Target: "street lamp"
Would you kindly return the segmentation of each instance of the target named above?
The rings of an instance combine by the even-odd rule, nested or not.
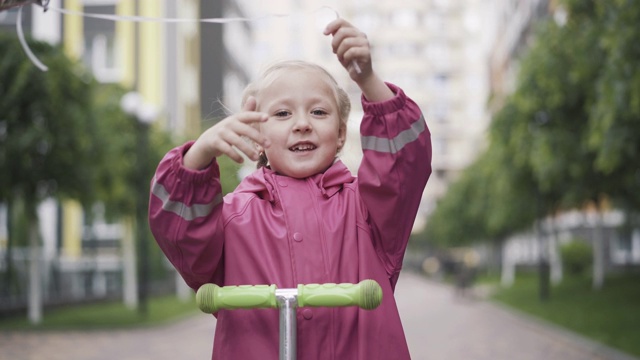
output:
[[[148,246],[148,230],[145,225],[147,222],[147,211],[149,199],[149,181],[148,177],[149,171],[149,127],[155,120],[158,114],[157,108],[153,105],[145,102],[140,94],[136,92],[129,92],[122,97],[121,102],[121,107],[124,112],[136,119],[136,139],[137,137],[136,162],[136,191],[138,195],[136,200],[136,229],[139,261],[138,266],[138,274],[137,289],[140,314],[147,315],[147,306],[149,275]]]

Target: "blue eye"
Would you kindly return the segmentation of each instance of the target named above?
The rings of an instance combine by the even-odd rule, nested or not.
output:
[[[329,115],[327,114],[329,113],[324,110],[321,109],[311,110],[311,114],[317,116],[324,116]]]

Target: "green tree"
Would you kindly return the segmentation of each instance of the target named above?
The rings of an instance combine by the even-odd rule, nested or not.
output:
[[[99,166],[95,167],[95,190],[94,200],[104,204],[110,219],[115,220],[123,216],[129,216],[134,214],[136,209],[136,200],[139,194],[138,185],[141,180],[149,186],[157,165],[168,150],[175,146],[175,142],[167,132],[163,130],[159,124],[152,124],[148,129],[149,143],[146,164],[141,164],[140,155],[137,148],[139,140],[139,125],[136,119],[122,110],[121,101],[128,90],[118,85],[112,84],[102,84],[94,90],[94,112],[98,120],[98,128],[101,136],[96,139],[95,145],[101,150],[93,160]],[[142,167],[144,172],[140,173]]]
[[[451,184],[446,195],[439,203],[429,222],[425,236],[428,241],[444,246],[458,246],[480,241],[489,241],[499,245],[507,235],[528,228],[536,217],[536,184],[524,157],[513,156],[513,150],[516,155],[521,155],[530,142],[519,139],[514,142],[519,147],[516,151],[507,147],[515,132],[514,126],[520,125],[512,119],[515,115],[513,106],[508,105],[496,116],[490,135],[490,144],[487,150],[480,154],[475,162],[465,169],[457,180]]]
[[[547,21],[538,33],[536,43],[523,63],[518,89],[515,96],[520,105],[520,111],[525,117],[536,120],[542,118],[543,126],[535,125],[534,147],[529,155],[531,167],[544,197],[552,201],[550,209],[554,211],[569,208],[582,208],[592,203],[600,216],[593,241],[594,251],[593,288],[601,288],[604,278],[604,234],[601,214],[610,198],[633,202],[637,209],[637,162],[640,155],[638,137],[640,113],[633,106],[634,94],[637,104],[640,93],[636,80],[640,79],[637,64],[640,52],[635,50],[640,33],[635,25],[640,19],[640,4],[629,1],[595,2],[565,1],[569,16],[567,24],[559,25],[553,21]]]
[[[136,120],[122,111],[120,102],[127,89],[114,85],[98,85],[82,65],[65,57],[61,49],[44,43],[29,41],[29,45],[49,68],[48,72],[41,72],[26,58],[15,36],[0,33],[0,50],[3,54],[0,65],[0,202],[19,205],[16,209],[23,209],[33,259],[39,258],[36,207],[44,198],[77,199],[88,209],[96,200],[105,204],[111,219],[132,216],[140,205],[137,201],[141,195],[146,197],[153,172],[160,159],[173,144],[167,134],[155,126],[150,127],[148,151],[143,164],[138,150],[140,127]],[[39,287],[40,262],[32,261],[30,288],[31,298],[29,314],[32,321],[39,322],[42,303]],[[161,254],[156,250],[153,259],[161,259]],[[14,234],[10,234],[10,244],[15,243]],[[85,211],[86,216],[92,217],[90,211]],[[146,221],[139,225],[146,227]],[[7,256],[11,258],[10,247]],[[152,262],[160,264],[160,260]]]
[[[79,199],[86,204],[91,201],[92,187],[95,181],[95,165],[94,158],[101,150],[95,146],[98,137],[96,117],[92,111],[92,97],[94,85],[90,77],[79,64],[69,61],[60,50],[40,42],[30,42],[31,47],[50,68],[49,72],[43,73],[27,60],[16,38],[0,33],[0,51],[3,55],[0,61],[0,169],[0,201],[12,203],[18,198],[22,201],[29,231],[29,241],[32,251],[29,317],[35,322],[40,321],[42,303],[39,284],[38,222],[36,207],[41,200],[54,195]]]
[[[640,27],[640,4],[634,1],[618,0],[605,2],[574,0],[561,1],[568,14],[568,22],[559,25],[552,18],[540,24],[532,48],[522,60],[515,92],[495,117],[491,125],[489,150],[472,165],[441,201],[429,222],[433,236],[440,239],[463,238],[467,239],[510,234],[534,222],[536,218],[567,209],[594,205],[599,212],[603,211],[610,200],[632,213],[639,210],[640,158],[640,69],[637,65],[640,59]],[[603,273],[603,238],[600,224],[594,244],[594,288],[602,287]],[[477,236],[461,235],[463,225],[443,224],[443,222],[468,221]],[[533,217],[527,207],[538,209]]]
[[[640,21],[640,4],[635,1],[614,0],[609,2],[598,2],[596,8],[602,31],[597,41],[606,55],[594,87],[596,94],[595,100],[589,110],[589,128],[587,146],[596,152],[595,167],[615,180],[611,182],[613,200],[640,212],[640,175],[639,161],[640,153],[640,69],[638,65],[640,61],[640,30],[637,25]]]

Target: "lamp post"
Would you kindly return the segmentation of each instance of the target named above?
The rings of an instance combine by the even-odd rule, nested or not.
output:
[[[149,157],[148,153],[149,147],[149,127],[155,120],[158,114],[156,107],[151,104],[144,102],[141,95],[136,92],[129,92],[122,97],[121,102],[121,106],[124,112],[135,118],[137,146],[136,151],[136,190],[137,194],[136,203],[136,231],[138,259],[137,280],[138,309],[141,314],[147,316],[147,307],[149,275],[148,246],[147,211],[149,199],[149,181],[148,177],[149,171]]]

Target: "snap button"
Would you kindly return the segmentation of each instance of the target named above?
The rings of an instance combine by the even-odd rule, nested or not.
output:
[[[312,319],[313,315],[313,311],[312,310],[307,308],[303,310],[302,314],[305,319],[308,320]]]
[[[297,232],[293,234],[293,239],[298,242],[301,242],[303,239],[303,235],[300,233]]]

